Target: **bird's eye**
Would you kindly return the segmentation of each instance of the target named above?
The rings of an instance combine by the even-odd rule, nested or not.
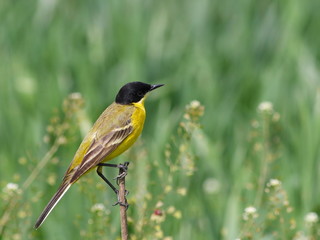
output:
[[[139,97],[143,97],[144,95],[145,94],[141,91],[139,91],[138,94]]]

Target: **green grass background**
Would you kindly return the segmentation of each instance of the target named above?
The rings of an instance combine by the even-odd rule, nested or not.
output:
[[[49,148],[42,140],[55,108],[60,110],[63,99],[73,92],[80,92],[85,100],[85,112],[90,122],[94,121],[106,106],[112,102],[119,88],[127,82],[136,81],[167,84],[147,98],[146,106],[148,114],[141,142],[136,149],[146,148],[148,154],[142,162],[135,159],[132,163],[135,172],[156,160],[161,168],[166,146],[177,132],[178,123],[182,120],[185,106],[193,100],[199,100],[205,107],[205,113],[200,122],[206,146],[193,142],[196,170],[192,176],[182,178],[172,183],[173,188],[182,185],[188,189],[187,196],[181,198],[173,195],[164,202],[182,210],[182,219],[167,218],[162,225],[165,236],[170,236],[174,239],[235,239],[241,232],[241,217],[244,208],[254,204],[256,192],[247,190],[248,182],[255,185],[260,174],[258,170],[262,159],[252,155],[252,144],[248,139],[252,120],[258,118],[257,107],[262,101],[272,101],[275,110],[281,115],[279,132],[274,133],[280,138],[277,161],[269,168],[268,177],[280,179],[294,209],[293,216],[297,223],[297,231],[306,229],[303,219],[306,213],[312,211],[319,212],[320,189],[318,184],[320,168],[320,69],[319,1],[289,1],[251,0],[227,1],[191,0],[179,1],[125,0],[95,1],[20,0],[0,2],[0,181],[2,189],[9,181],[21,184]],[[45,181],[47,175],[55,171],[60,179],[72,158],[82,136],[76,134],[76,139],[61,148],[56,155],[60,160],[59,166],[45,168],[23,197],[25,203],[40,190],[45,194],[37,203],[31,203],[27,220],[19,220],[13,213],[7,227],[7,234],[0,239],[8,240],[11,233],[20,232],[19,239],[79,239],[79,228],[86,226],[89,207],[87,195],[76,191],[68,193],[47,220],[43,227],[35,233],[31,225],[60,182],[50,187]],[[117,210],[110,205],[115,198],[108,189],[95,193],[99,199],[108,198],[112,218],[104,230],[107,234],[109,226],[118,227]],[[136,176],[137,182],[156,182],[148,187],[152,194],[152,201],[157,202],[157,196],[162,194],[163,189],[152,173],[143,177]],[[221,187],[218,193],[208,195],[203,189],[203,183],[210,178],[216,179]],[[27,157],[30,164],[26,168],[17,162],[20,157]],[[259,238],[274,239],[269,228]],[[135,196],[135,178],[130,180],[130,193]],[[115,231],[104,239],[113,239],[119,234]],[[78,225],[73,222],[76,215],[82,214]],[[120,160],[130,160],[130,155],[124,155]],[[164,167],[164,175],[173,174]],[[1,201],[0,208],[5,209],[5,202]],[[151,233],[147,239],[156,239]],[[180,151],[173,146],[172,152]],[[283,239],[292,239],[291,234]],[[95,175],[91,178],[100,181]]]

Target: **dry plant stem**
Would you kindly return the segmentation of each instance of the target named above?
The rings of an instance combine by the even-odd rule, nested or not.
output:
[[[54,155],[58,150],[61,144],[60,145],[59,137],[58,137],[50,149],[37,165],[27,179],[22,186],[23,190],[29,187],[29,186],[35,179],[39,174],[43,168],[47,165]]]
[[[257,196],[255,200],[255,203],[256,207],[260,207],[262,202],[262,199],[264,191],[265,184],[267,177],[269,169],[269,158],[270,154],[269,141],[269,124],[268,120],[264,119],[263,128],[263,146],[262,167],[260,173],[259,184],[257,192]]]
[[[0,236],[2,235],[4,228],[3,228],[6,224],[10,218],[10,215],[12,211],[16,206],[17,205],[21,195],[26,190],[39,174],[41,170],[45,167],[53,156],[57,151],[58,150],[60,145],[61,145],[58,139],[54,142],[53,146],[50,149],[34,169],[27,179],[23,184],[21,190],[22,190],[21,194],[17,196],[17,195],[13,196],[11,200],[10,199],[9,204],[8,206],[3,214],[0,219]]]
[[[122,240],[128,240],[128,233],[127,216],[127,212],[126,214],[127,208],[126,192],[125,187],[125,176],[124,176],[120,178],[119,179],[119,202],[124,204],[119,204],[120,206],[120,216],[121,228],[121,232]],[[119,175],[123,174],[124,170],[125,169],[120,168],[119,171]]]

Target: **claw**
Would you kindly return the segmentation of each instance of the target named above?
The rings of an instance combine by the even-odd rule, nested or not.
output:
[[[124,164],[119,164],[118,166],[119,170],[120,168],[122,172],[114,178],[112,179],[116,180],[118,186],[119,184],[119,180],[122,179],[127,176],[127,173],[129,162],[125,162]]]
[[[118,175],[114,178],[112,179],[115,180],[116,180],[117,185],[119,185],[119,181],[124,178],[127,174],[127,172],[122,172],[122,173]]]
[[[118,199],[116,203],[111,206],[115,206],[117,205],[121,206],[126,207],[126,211],[129,207],[129,203],[128,205],[126,198],[125,200],[125,203],[121,202],[120,199],[119,195],[119,191],[117,189],[117,197]],[[129,193],[126,189],[125,191],[125,195],[126,197]]]
[[[124,172],[127,173],[129,162],[125,162],[124,164],[119,164],[119,168]]]
[[[127,203],[125,203],[118,201],[116,203],[111,206],[121,205],[120,206],[126,207],[126,211],[129,207],[129,204]]]
[[[122,179],[127,175],[127,172],[122,172],[122,173],[118,175],[114,178],[113,179],[113,180],[117,180]]]

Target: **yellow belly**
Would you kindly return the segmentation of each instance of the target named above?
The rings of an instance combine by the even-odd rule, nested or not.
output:
[[[136,108],[133,114],[132,115],[131,121],[133,126],[133,131],[116,149],[103,160],[103,162],[109,161],[110,160],[116,157],[121,154],[129,148],[130,148],[140,135],[142,131],[144,125],[146,114],[144,106],[143,101],[137,103],[133,103]]]

